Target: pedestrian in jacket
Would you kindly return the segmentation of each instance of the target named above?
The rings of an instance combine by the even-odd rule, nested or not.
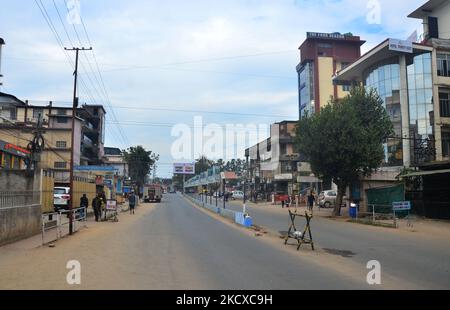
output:
[[[99,220],[101,217],[102,200],[101,193],[100,193],[93,199],[92,204],[92,206],[94,210],[95,220],[97,222],[99,222]]]
[[[130,214],[135,214],[136,199],[136,195],[132,192],[129,197],[129,202]]]

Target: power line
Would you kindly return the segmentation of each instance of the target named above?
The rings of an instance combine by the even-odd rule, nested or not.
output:
[[[272,52],[260,53],[244,55],[233,56],[214,58],[195,60],[188,61],[174,62],[163,64],[158,65],[140,66],[131,66],[127,68],[117,69],[106,70],[102,72],[126,71],[137,70],[142,70],[162,67],[169,66],[174,66],[188,64],[194,64],[210,62],[215,62],[219,61],[239,59],[246,58],[263,56],[270,55],[289,53],[293,53],[293,50],[286,50],[284,51]],[[295,50],[296,54],[299,51]]]
[[[34,0],[39,9],[43,17],[54,36],[56,40],[62,51],[66,57],[66,62],[70,65],[73,70],[74,68],[74,64],[72,60],[68,54],[64,49],[62,40],[47,11],[41,0],[37,1],[38,0]],[[95,102],[95,100],[90,92],[89,88],[87,86],[82,78],[80,76],[80,82],[83,86],[86,92],[86,97],[88,97],[91,102]]]
[[[66,57],[68,63],[71,65],[72,69],[74,68],[74,63],[70,57],[64,49],[62,40],[52,21],[50,16],[41,0],[37,1],[38,0],[34,0],[48,26],[55,37],[56,40]],[[96,101],[89,88],[84,81],[84,79],[80,76],[80,82],[86,92],[87,96],[92,103],[98,104]],[[62,21],[61,17],[61,21],[64,28],[69,41],[71,42],[70,36]],[[58,10],[58,15],[61,16],[59,12]],[[91,83],[93,85],[92,80]]]
[[[99,81],[95,72],[93,71],[94,77],[98,84],[101,91],[103,91],[103,96],[105,96],[106,102],[108,106],[114,121],[117,121],[117,118],[113,108],[112,107],[108,92],[107,92],[106,88],[101,72],[99,68],[98,61],[93,50],[92,53],[96,66],[98,74],[100,81]],[[85,24],[83,20],[82,16],[79,17],[82,23],[84,32],[90,46],[93,46],[91,41]],[[129,143],[120,125],[117,128],[120,137],[125,144]],[[79,43],[82,45],[80,37],[76,28],[74,24],[72,25]],[[94,71],[90,62],[86,55],[84,55],[91,70]],[[70,13],[67,4],[66,0],[64,0],[68,13]],[[87,72],[85,73],[89,76]]]
[[[203,110],[197,110],[181,109],[171,108],[149,107],[111,106],[115,109],[133,110],[144,111],[142,110],[156,111],[164,111],[173,112],[188,113],[211,114],[225,115],[238,116],[248,117],[249,116],[261,117],[274,118],[288,118],[292,117],[291,115],[269,114],[250,113],[228,112],[223,111]],[[69,105],[72,103],[68,101],[52,101],[52,103],[59,103]],[[29,102],[40,102],[47,103],[50,101],[42,100],[29,100]]]

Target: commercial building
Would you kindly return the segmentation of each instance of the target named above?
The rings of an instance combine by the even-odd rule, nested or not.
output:
[[[105,166],[109,166],[114,168],[117,172],[118,176],[125,177],[129,176],[128,175],[128,164],[124,159],[122,152],[119,148],[106,147],[104,148],[103,165]]]
[[[45,147],[39,158],[39,168],[46,169],[55,169],[55,182],[62,185],[69,183],[69,178],[72,123],[72,108],[66,107],[55,107],[51,102],[46,106],[33,106],[11,95],[0,93],[0,106],[1,110],[0,127],[0,139],[26,149],[34,135],[33,131],[37,128],[39,120],[41,124],[41,130],[45,143]],[[74,152],[74,165],[86,165],[101,164],[104,153],[104,134],[105,112],[103,107],[85,105],[78,109],[75,117]]]
[[[271,125],[270,136],[269,138],[245,150],[245,155],[249,163],[249,179],[251,191],[260,193],[269,199],[271,193],[288,194],[298,194],[303,188],[312,187],[321,190],[321,181],[314,177],[302,161],[301,155],[295,144],[296,127],[297,121],[284,121]]]
[[[398,182],[398,177],[404,168],[427,172],[421,176],[434,174],[438,170],[443,182],[448,184],[448,176],[443,169],[450,167],[450,71],[449,67],[450,61],[450,1],[429,1],[413,13],[409,17],[424,19],[424,34],[420,42],[412,42],[393,39],[386,39],[353,63],[339,72],[334,80],[336,86],[364,85],[367,89],[374,88],[381,97],[394,126],[394,135],[388,139],[385,145],[385,157],[381,169],[370,178],[361,180],[361,184],[355,184],[352,193],[360,193],[362,197],[351,197],[367,203],[366,191],[371,188],[385,186]],[[430,194],[427,209],[440,208],[447,204],[450,197],[443,199],[442,194],[443,190],[436,189],[433,199]],[[431,217],[450,217],[450,212],[444,216],[441,210],[426,213],[422,210],[423,214]],[[439,199],[436,205],[431,201]]]
[[[307,37],[300,47],[300,62],[296,69],[298,74],[299,96],[299,106],[300,118],[308,114],[310,115],[320,110],[320,108],[328,104],[331,97],[336,99],[343,98],[348,92],[349,88],[346,86],[338,86],[333,83],[332,78],[337,71],[341,70],[353,62],[361,56],[361,47],[365,42],[358,37],[351,34],[329,33],[320,33],[308,32]]]

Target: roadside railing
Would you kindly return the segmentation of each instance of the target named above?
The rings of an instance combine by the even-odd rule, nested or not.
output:
[[[40,204],[40,191],[0,191],[0,208],[9,208],[26,207]]]
[[[373,204],[368,206],[367,212],[360,212],[359,209],[356,213],[356,217],[353,218],[355,221],[374,225],[398,228],[398,218],[407,216],[404,212],[400,212],[394,213],[392,205],[385,205],[379,204],[375,205]],[[410,224],[410,219],[408,215],[408,226]]]
[[[217,200],[217,206],[214,201],[215,200],[208,199],[208,197],[201,195],[187,195],[186,193],[185,197],[189,199],[194,203],[199,206],[212,212],[218,214],[223,217],[229,219],[242,226],[249,227],[253,226],[253,221],[251,217],[245,212],[239,212],[224,208],[223,209],[223,204],[219,204]]]
[[[51,213],[43,214],[42,217],[42,227],[41,231],[42,235],[42,243],[43,245],[51,243],[56,241],[68,235],[69,235],[70,217],[69,218],[70,212],[69,210],[60,210],[60,211]],[[78,208],[72,210],[73,214],[73,232],[76,232],[83,228],[87,227],[87,208]]]

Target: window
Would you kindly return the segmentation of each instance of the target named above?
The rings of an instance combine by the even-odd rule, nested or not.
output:
[[[57,111],[57,115],[67,115],[66,112],[66,110],[62,109],[58,109]]]
[[[349,85],[344,85],[343,87],[343,91],[349,92],[351,90],[351,86]]]
[[[67,148],[67,142],[65,141],[57,141],[56,144],[56,148]]]
[[[57,119],[57,123],[62,124],[66,124],[68,123],[68,119],[67,118],[59,117]]]
[[[40,114],[43,118],[43,109],[33,109],[33,119],[39,119]]]
[[[450,62],[450,54],[438,54],[437,57],[437,67],[438,73],[437,71],[438,76],[450,77],[450,70],[449,66]]]
[[[450,93],[439,93],[440,109],[440,116],[443,117],[450,117]]]
[[[450,132],[442,132],[442,153],[443,157],[450,157]]]
[[[54,164],[54,168],[57,169],[65,169],[67,165],[67,163],[65,162],[55,162]]]

